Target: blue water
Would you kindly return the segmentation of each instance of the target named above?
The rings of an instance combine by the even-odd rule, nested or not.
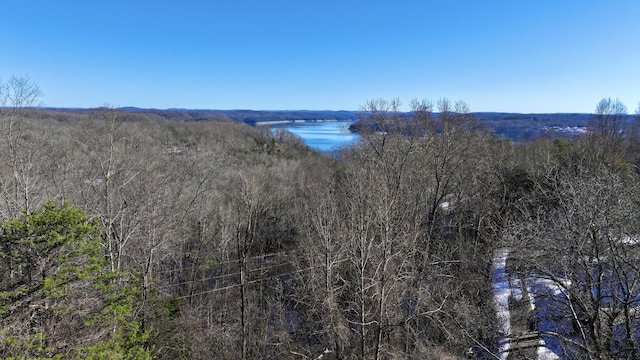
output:
[[[307,146],[323,152],[330,152],[337,149],[338,147],[348,145],[357,139],[358,135],[350,132],[348,128],[351,122],[310,122],[306,123],[300,123],[288,125],[278,126],[279,128],[283,128],[300,137]]]

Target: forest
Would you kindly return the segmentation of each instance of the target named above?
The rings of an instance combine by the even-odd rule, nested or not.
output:
[[[360,141],[330,156],[309,149],[291,133],[227,120],[173,121],[150,118],[107,107],[79,112],[52,111],[36,107],[41,94],[36,84],[22,78],[10,78],[0,88],[0,358],[13,359],[315,359],[320,357],[342,359],[498,359],[500,332],[492,290],[492,258],[497,250],[509,248],[508,271],[535,275],[561,286],[563,297],[547,297],[548,310],[571,325],[537,330],[557,342],[561,358],[604,359],[639,359],[640,307],[640,218],[640,134],[635,123],[627,122],[626,107],[617,100],[605,99],[598,103],[586,133],[571,138],[539,137],[520,142],[494,136],[481,125],[465,103],[446,100],[411,102],[411,120],[395,100],[372,100],[361,106],[360,119],[375,124],[375,131],[361,130]]]

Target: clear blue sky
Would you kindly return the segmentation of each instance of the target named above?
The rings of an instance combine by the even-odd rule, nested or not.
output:
[[[443,97],[466,101],[473,111],[538,112],[592,112],[602,97],[619,98],[633,113],[640,103],[640,0],[445,0],[437,1],[315,0],[207,0],[101,0],[2,0],[0,7],[0,77],[27,76],[41,87],[45,106],[62,107],[132,106],[161,108],[240,109],[271,110],[276,109],[355,110],[367,100],[377,98],[400,98],[406,105],[412,98],[436,100]]]

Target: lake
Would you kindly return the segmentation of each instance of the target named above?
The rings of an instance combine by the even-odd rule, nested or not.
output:
[[[283,128],[300,137],[307,146],[323,152],[329,152],[340,146],[348,145],[357,139],[359,135],[351,133],[348,128],[353,122],[332,121],[334,122],[314,122],[296,123],[272,126],[272,128]]]

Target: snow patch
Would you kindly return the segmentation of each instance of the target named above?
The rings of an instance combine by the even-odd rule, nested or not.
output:
[[[507,360],[509,345],[509,341],[506,337],[510,332],[511,328],[510,324],[509,301],[511,294],[511,288],[506,270],[506,260],[509,253],[509,249],[500,249],[495,252],[492,265],[492,285],[496,307],[497,318],[499,323],[499,329],[504,337],[499,344],[498,356],[503,360]]]

